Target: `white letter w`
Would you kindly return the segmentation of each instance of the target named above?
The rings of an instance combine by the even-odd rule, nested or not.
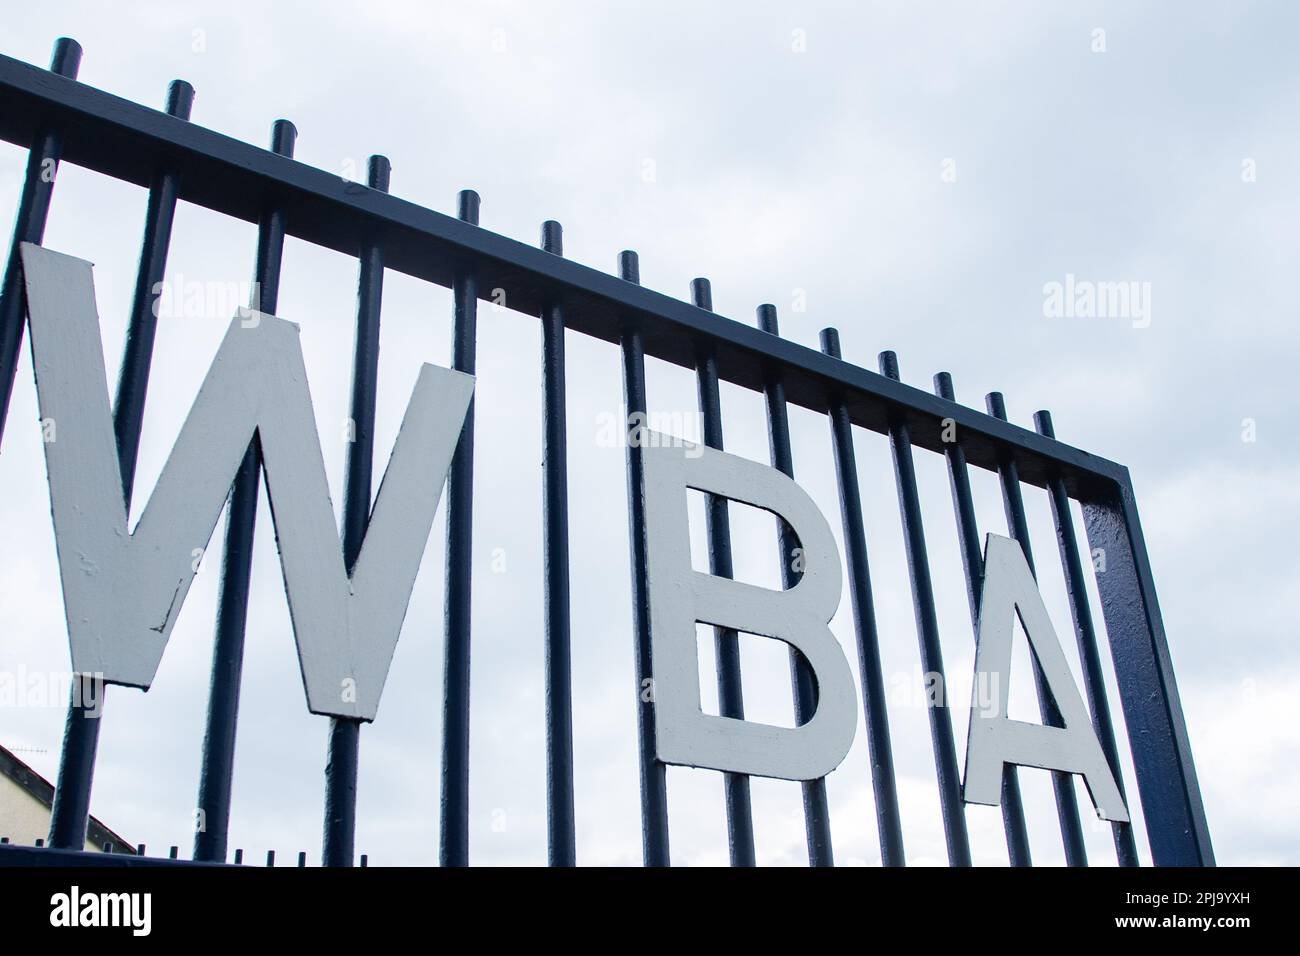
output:
[[[148,689],[195,573],[193,551],[207,545],[249,441],[259,440],[309,711],[373,721],[426,542],[473,388],[473,377],[422,364],[372,512],[365,540],[350,577],[345,568],[308,387],[297,324],[263,314],[255,324],[232,320],[135,530],[130,534],[110,411],[91,264],[25,243],[22,253],[40,415],[57,423],[56,439],[45,444],[53,517],[74,673],[102,673],[107,681]]]

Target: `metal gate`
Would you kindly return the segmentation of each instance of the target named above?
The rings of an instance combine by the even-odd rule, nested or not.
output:
[[[154,340],[156,285],[163,278],[175,206],[180,199],[259,226],[255,276],[262,311],[274,313],[285,235],[358,258],[361,274],[351,402],[357,438],[349,447],[343,523],[344,554],[354,559],[369,519],[381,276],[390,269],[454,290],[453,367],[474,372],[477,302],[508,288],[511,309],[539,316],[543,328],[545,604],[548,847],[552,865],[575,863],[564,333],[569,329],[621,347],[626,412],[646,414],[645,357],[695,370],[706,445],[723,447],[719,382],[730,382],[765,395],[773,467],[793,475],[786,403],[826,414],[832,431],[882,860],[902,865],[904,853],[854,451],[854,426],[890,437],[922,667],[942,677],[943,664],[913,459],[914,449],[946,456],[972,620],[977,616],[983,559],[968,474],[972,467],[998,474],[1009,527],[1032,563],[1021,488],[1026,483],[1049,491],[1092,723],[1117,781],[1123,778],[1069,500],[1081,503],[1089,548],[1106,554],[1106,568],[1096,578],[1153,860],[1159,865],[1210,865],[1213,854],[1128,469],[1056,441],[1048,412],[1036,414],[1033,432],[1008,422],[1000,394],[989,395],[987,414],[956,403],[948,374],[934,376],[934,395],[902,383],[894,353],[881,353],[879,374],[842,361],[836,330],[823,331],[820,353],[779,338],[775,308],[760,306],[758,329],[712,313],[709,282],[696,279],[689,304],[640,287],[636,253],[623,252],[617,277],[563,259],[560,224],[547,222],[537,249],[477,227],[478,195],[463,191],[456,219],[388,195],[388,163],[372,156],[366,189],[292,160],[296,130],[285,120],[275,122],[268,151],[188,123],[193,91],[183,80],[172,83],[163,113],[76,83],[81,47],[62,38],[48,71],[0,55],[0,137],[30,151],[0,301],[0,393],[7,413],[25,323],[18,251],[20,242],[40,243],[61,161],[149,189],[144,239],[113,418],[124,486],[129,503]],[[231,491],[199,802],[208,826],[196,836],[193,861],[226,861],[234,738],[261,462],[251,445]],[[441,863],[468,863],[470,567],[474,427],[472,407],[448,478]],[[74,704],[69,711],[48,848],[0,847],[0,865],[92,861],[79,851],[85,834],[99,722]],[[333,717],[326,784],[325,864],[352,865],[359,722]],[[638,706],[643,857],[646,866],[670,863],[665,766],[656,759],[651,703]],[[626,456],[637,682],[651,674],[641,448],[629,440]],[[928,712],[949,863],[971,862],[950,712],[941,701]],[[755,862],[748,777],[724,774],[732,865]],[[832,862],[832,836],[823,779],[803,784],[810,863]],[[721,628],[716,635],[720,713],[741,717],[738,635]],[[1086,864],[1079,810],[1069,774],[1056,772],[1053,783],[1067,863]],[[1003,781],[1002,813],[1011,863],[1030,863],[1024,815],[1014,766]],[[710,495],[707,510],[711,572],[730,577],[732,561],[726,500]],[[797,716],[814,707],[815,685],[797,655],[793,661]],[[1115,823],[1112,834],[1119,863],[1138,864],[1131,825]],[[182,864],[192,861],[113,856],[99,862]],[[1043,721],[1060,720],[1039,681]],[[798,544],[784,533],[780,546],[787,553]]]

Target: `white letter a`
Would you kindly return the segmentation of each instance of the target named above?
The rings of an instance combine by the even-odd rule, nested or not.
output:
[[[973,699],[967,747],[964,798],[967,802],[995,806],[1000,804],[1003,765],[1008,763],[1082,774],[1100,818],[1125,823],[1130,818],[1078,691],[1041,596],[1019,544],[1011,539],[989,534],[986,540],[983,589],[981,598]],[[1007,717],[1014,617],[1017,612],[1065,727],[1060,728],[1012,720]],[[993,693],[980,694],[983,687]]]

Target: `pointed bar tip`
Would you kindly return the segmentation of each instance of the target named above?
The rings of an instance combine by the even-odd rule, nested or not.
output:
[[[933,379],[935,393],[940,397],[950,401],[955,401],[955,393],[952,378],[949,372],[944,371],[936,374]]]
[[[896,353],[890,349],[880,352],[878,357],[879,367],[882,374],[891,379],[896,381],[900,381],[900,372]]]
[[[373,154],[368,159],[368,187],[388,193],[391,177],[391,162],[386,156],[379,154]]]
[[[1044,409],[1035,412],[1033,417],[1036,429],[1040,434],[1051,439],[1055,439],[1055,432],[1050,411]]]
[[[554,220],[546,220],[541,227],[541,246],[544,251],[549,252],[558,256],[563,255],[563,232],[561,224]]]
[[[168,87],[166,110],[168,114],[184,120],[189,120],[191,114],[195,93],[194,87],[188,82],[178,78],[171,81]]]
[[[298,132],[294,124],[286,119],[278,119],[272,124],[271,151],[283,156],[292,158]]]
[[[826,327],[821,330],[820,335],[820,340],[821,350],[832,357],[838,359],[842,359],[839,332],[835,327]]]
[[[473,225],[479,225],[481,199],[478,193],[471,189],[462,189],[457,196],[458,218]]]
[[[50,66],[50,71],[70,79],[76,79],[82,58],[83,50],[80,44],[74,39],[67,37],[60,37],[55,40]]]
[[[991,391],[986,396],[986,407],[989,413],[1000,420],[1007,421],[1008,418],[1003,394],[999,391]]]
[[[707,278],[698,277],[691,280],[690,285],[693,305],[709,311],[713,310],[711,283]]]
[[[618,267],[620,278],[636,284],[640,284],[639,259],[638,254],[632,250],[623,250],[618,255]]]

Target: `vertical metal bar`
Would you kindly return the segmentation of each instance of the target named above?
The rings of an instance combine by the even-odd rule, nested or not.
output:
[[[979,612],[983,575],[983,557],[965,452],[955,432],[952,440],[944,443],[963,563],[973,634],[978,636]],[[1001,798],[1001,810],[1011,866],[1028,867],[1032,862],[1017,769],[1014,765],[1004,764]],[[956,402],[950,373],[940,372],[934,378],[935,393],[944,399]]]
[[[950,715],[934,599],[916,481],[909,428],[901,419],[895,418],[889,427],[901,516],[905,538],[922,666],[927,674],[938,678],[934,685],[942,690],[938,699],[930,702],[928,712],[949,862],[954,866],[971,866],[970,850]],[[886,350],[878,356],[881,374],[896,381],[900,378],[896,354]]]
[[[886,866],[904,866],[905,856],[875,612],[851,421],[844,401],[833,400],[829,413],[834,448],[861,678],[882,862]],[[821,350],[833,358],[842,359],[838,331],[828,327],[821,332]]]
[[[444,866],[468,866],[469,742],[473,475],[474,435],[474,401],[472,396],[448,477],[447,496],[444,687],[440,831],[440,864]],[[457,272],[453,284],[453,368],[469,375],[476,374],[477,275],[472,269]],[[458,196],[458,215],[461,220],[478,226],[481,198],[472,190],[462,190]]]
[[[132,306],[114,404],[114,427],[124,495],[129,510],[133,495],[133,485],[149,375],[157,327],[157,305],[164,276],[179,189],[179,175],[166,169],[156,172],[149,195],[145,227]],[[189,120],[194,96],[192,85],[175,79],[169,87],[166,111],[169,115],[185,120]]]
[[[639,327],[630,319],[624,324],[621,343],[624,393],[627,418],[626,459],[628,491],[629,539],[631,549],[633,618],[637,685],[636,689],[642,821],[643,862],[645,866],[670,866],[670,858],[665,765],[657,759],[654,717],[653,676],[650,635],[647,531],[643,496],[644,470],[641,441],[646,422],[647,406],[643,341]],[[619,274],[624,281],[640,284],[639,262],[635,252],[625,251],[619,254]]]
[[[349,867],[353,865],[355,837],[355,825],[359,755],[359,738],[361,721],[347,718],[331,717],[325,771],[324,820],[322,850],[322,865],[330,867]]]
[[[104,683],[92,675],[72,674],[71,695],[65,723],[58,775],[52,805],[49,835],[50,845],[55,848],[80,850],[84,848],[89,815],[89,806],[104,699]],[[98,708],[87,706],[86,701],[98,701]]]
[[[158,171],[151,185],[131,313],[113,417],[125,507],[129,513],[156,323],[157,288],[164,277],[180,177],[164,169]],[[74,695],[69,705],[58,782],[51,817],[50,841],[54,847],[81,849],[84,844],[105,686],[99,683],[100,698],[86,698],[87,679],[78,679],[81,695]],[[169,86],[166,110],[171,115],[188,121],[193,101],[194,89],[185,81],[175,80]],[[85,708],[86,700],[95,700],[98,706]]]
[[[1148,556],[1131,485],[1127,476],[1108,493],[1083,502],[1085,523],[1096,574],[1153,860],[1156,865],[1214,866],[1215,859]]]
[[[1072,774],[1061,771],[1052,771],[1052,781],[1067,864],[1071,866],[1087,866],[1086,852]],[[1017,467],[1012,459],[1004,459],[998,466],[1007,521],[1012,538],[1020,544],[1032,574],[1036,575]],[[1051,694],[1036,658],[1031,653],[1031,663],[1041,716],[1046,725],[1058,727],[1064,726],[1058,707]],[[986,398],[988,412],[999,420],[1008,421],[1004,401],[1001,392],[990,392]]]
[[[570,617],[564,321],[562,304],[554,301],[543,310],[543,398],[544,433],[543,450],[545,550],[545,614],[548,823],[548,861],[550,866],[572,866],[577,863],[574,813]],[[559,222],[547,221],[542,226],[541,244],[544,251],[562,256],[562,230]]]
[[[224,547],[214,639],[213,658],[199,782],[198,808],[203,826],[195,835],[194,860],[224,861],[226,857],[236,733],[260,474],[260,457],[256,439],[250,443],[232,485],[224,537]],[[267,207],[260,220],[250,308],[272,314],[276,311],[285,231],[284,211]],[[292,123],[282,119],[273,123],[271,151],[292,157],[297,133]]]
[[[373,458],[384,265],[384,249],[371,238],[364,239],[359,259],[358,298],[352,377],[350,409],[351,440],[347,446],[342,514],[342,542],[345,566],[350,576],[362,548],[371,512]],[[355,833],[360,719],[333,717],[330,722],[325,797],[325,813],[322,857],[324,866],[347,867],[353,866]],[[368,187],[385,193],[389,188],[391,168],[388,158],[373,154],[368,161]]]
[[[1084,685],[1095,730],[1121,795],[1127,802],[1112,719],[1106,693],[1094,623],[1090,609],[1067,490],[1063,479],[1057,475],[1049,480],[1049,491],[1059,548],[1066,580],[1068,597],[1083,669]],[[1131,823],[1112,822],[1112,833],[1119,865],[1129,867],[1139,865]],[[1050,412],[1042,409],[1033,416],[1038,433],[1055,440],[1055,433]]]
[[[752,866],[756,865],[749,775],[726,772],[723,777],[728,827],[731,866]],[[729,628],[714,627],[720,716],[744,719],[738,632]],[[718,374],[715,354],[711,344],[701,343],[697,359],[697,382],[705,445],[723,451],[723,435]],[[706,494],[706,518],[711,574],[729,579],[734,576],[727,500],[721,496]],[[697,278],[691,282],[692,302],[699,308],[712,311],[711,285],[707,279]]]
[[[38,133],[29,149],[26,170],[3,279],[0,285],[0,437],[3,432],[15,377],[25,321],[21,283],[20,243],[42,243],[62,148],[62,134],[46,130]],[[83,50],[76,41],[62,36],[55,41],[49,69],[52,73],[76,80]]]
[[[810,866],[834,866],[825,778],[802,781],[806,836]],[[764,388],[771,462],[773,467],[793,479],[794,473],[784,386],[778,372],[769,369]],[[817,708],[817,682],[804,656],[791,646],[790,663],[796,726],[810,721]],[[798,537],[786,522],[778,518],[778,542],[783,589],[792,589],[803,575],[797,568]],[[757,308],[758,326],[769,334],[780,336],[776,306],[764,303]]]

